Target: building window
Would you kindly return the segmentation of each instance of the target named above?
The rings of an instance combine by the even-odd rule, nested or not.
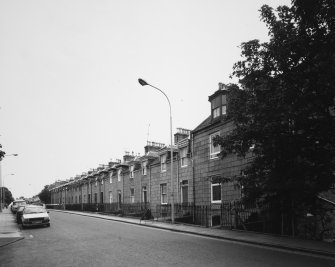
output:
[[[215,118],[219,116],[220,116],[220,107],[213,109],[213,118]]]
[[[214,146],[213,142],[213,138],[217,136],[219,136],[219,132],[213,134],[211,134],[209,139],[210,145],[210,159],[217,158],[218,158],[218,154],[219,154],[221,150],[221,146],[220,145]]]
[[[147,188],[148,187],[144,186],[142,188],[142,200],[145,204],[146,203],[148,202],[147,197]]]
[[[130,202],[133,203],[135,202],[134,192],[134,188],[130,188]]]
[[[167,162],[166,164],[167,155],[165,154],[160,157],[161,163],[161,172],[165,172],[167,168]]]
[[[222,115],[226,115],[227,113],[227,102],[226,95],[222,95],[222,105],[221,107],[222,111]]]
[[[109,175],[109,182],[112,183],[112,179],[113,173],[112,171]]]
[[[142,163],[142,175],[146,175],[147,173],[147,162],[143,162],[145,163]]]
[[[94,203],[97,204],[98,200],[98,198],[97,193],[94,193]]]
[[[130,166],[130,178],[134,178],[134,166],[132,166],[134,165]]]
[[[214,203],[221,203],[221,183],[212,183],[211,186],[211,202]]]
[[[224,95],[218,96],[214,99],[213,99],[211,103],[212,105],[212,112],[213,120],[221,115],[226,115],[227,113],[227,98],[225,94]]]
[[[101,183],[102,186],[104,184],[104,180],[102,178]]]
[[[167,204],[167,184],[165,183],[166,184],[162,184],[160,185],[161,199],[161,204]]]
[[[104,201],[103,196],[103,192],[100,192],[100,203],[102,204],[104,203],[103,199]]]
[[[113,196],[112,191],[109,191],[109,203],[113,203]]]
[[[182,181],[181,184],[181,203],[185,204],[189,202],[188,199],[188,181],[186,180],[184,181]]]
[[[187,154],[188,149],[186,146],[184,149],[183,147],[180,151],[180,155],[181,167],[186,167],[188,165],[188,161]]]
[[[122,181],[121,180],[121,171],[123,170],[119,169],[117,173],[118,178],[118,182]]]

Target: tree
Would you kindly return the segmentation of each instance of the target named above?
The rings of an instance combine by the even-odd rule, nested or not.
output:
[[[5,201],[4,199],[5,204],[9,205],[10,203],[14,201],[14,199],[12,195],[11,191],[8,190],[8,188],[4,187],[4,193]]]
[[[4,157],[6,153],[5,152],[1,150],[2,146],[0,143],[0,161],[1,161],[3,157]]]
[[[243,185],[245,200],[258,200],[261,204],[270,203],[292,216],[300,208],[309,208],[313,206],[319,193],[328,189],[335,180],[335,108],[335,1],[327,0],[294,0],[291,7],[281,6],[274,10],[266,4],[260,8],[261,20],[265,22],[269,30],[270,41],[262,43],[254,39],[241,45],[243,59],[234,65],[233,75],[239,78],[239,86],[233,85],[229,86],[228,116],[235,121],[236,128],[225,137],[219,137],[214,141],[222,147],[221,157],[225,157],[230,153],[236,153],[241,156],[246,156],[252,147],[253,161],[237,179]]]
[[[51,201],[51,193],[48,188],[50,186],[46,185],[45,184],[44,188],[38,195],[41,201],[47,204],[49,204]]]

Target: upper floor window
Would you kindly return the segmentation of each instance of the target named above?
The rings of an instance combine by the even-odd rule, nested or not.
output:
[[[227,113],[227,99],[225,94],[221,95],[220,95],[213,99],[211,103],[212,105],[212,114],[213,118],[216,118],[220,116],[221,115],[226,115]]]
[[[134,178],[134,165],[133,165],[131,166],[130,167],[130,178]]]
[[[215,136],[219,136],[220,135],[219,132],[217,132],[215,133],[210,135],[209,139],[210,145],[210,159],[217,158],[218,158],[218,154],[219,154],[221,150],[221,146],[219,145],[214,146],[213,139]]]
[[[142,175],[146,175],[147,173],[147,162],[143,162],[142,165]]]
[[[117,172],[118,182],[122,181],[121,180],[121,171],[123,170],[119,169]]]
[[[188,149],[186,146],[184,149],[183,147],[180,151],[180,157],[181,167],[184,167],[188,165],[187,151]]]
[[[113,172],[110,172],[109,177],[109,182],[112,183],[112,180]]]
[[[167,164],[166,162],[167,158],[167,154],[165,154],[160,157],[161,163],[161,172],[165,172],[167,168]]]

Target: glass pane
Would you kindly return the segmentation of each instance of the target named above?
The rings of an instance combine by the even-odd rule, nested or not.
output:
[[[219,184],[217,185],[213,185],[212,188],[212,200],[215,201],[220,201],[221,199],[221,185]]]
[[[226,95],[222,95],[222,105],[223,105],[227,104],[226,97]]]
[[[225,115],[226,114],[226,110],[227,106],[225,105],[223,105],[222,108],[222,115]]]

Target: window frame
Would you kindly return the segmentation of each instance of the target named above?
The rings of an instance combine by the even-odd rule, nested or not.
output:
[[[181,148],[180,151],[180,163],[181,165],[179,166],[183,167],[187,167],[188,165],[187,149],[189,148],[185,147],[183,148]]]
[[[118,169],[117,172],[118,183],[119,182],[121,182],[121,175],[122,169]]]
[[[161,171],[162,173],[167,171],[167,162],[166,164],[167,160],[167,154],[164,154],[160,156],[161,166]]]
[[[144,163],[143,162],[141,168],[142,166],[141,170],[142,168],[142,173],[143,177],[145,175],[147,175],[147,162]]]
[[[160,190],[161,204],[166,205],[164,204],[168,204],[167,193],[167,183],[162,183],[164,184],[160,184]]]
[[[132,180],[134,177],[134,165],[131,165],[130,168],[130,174],[129,176]]]
[[[216,204],[221,204],[222,202],[222,183],[211,183],[211,203]],[[220,200],[214,200],[213,197],[214,197],[213,192],[213,187],[215,187],[218,186],[220,187]]]
[[[221,151],[221,146],[219,145],[218,144],[215,148],[214,146],[212,142],[213,142],[213,138],[217,136],[220,136],[220,131],[213,133],[209,135],[209,157],[210,159],[214,159],[218,158],[218,155]],[[215,151],[216,149],[217,146],[219,150],[220,151]],[[214,149],[214,153],[213,151]]]
[[[131,189],[130,187],[130,203],[135,203],[135,190],[133,186]]]

